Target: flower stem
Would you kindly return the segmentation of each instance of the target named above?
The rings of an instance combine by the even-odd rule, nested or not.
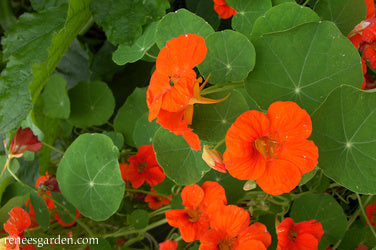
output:
[[[306,0],[303,4],[302,6],[306,6],[310,1],[311,0]]]
[[[92,237],[96,236],[94,234],[88,226],[80,220],[73,214],[63,205],[55,199],[52,198],[52,196],[48,196],[54,203],[55,204],[61,207],[64,211],[65,212],[81,226],[91,237]]]
[[[134,189],[130,189],[126,188],[125,191],[128,192],[142,193],[149,194],[157,196],[162,196],[168,198],[170,201],[171,199],[168,195],[157,193],[152,192],[143,190]]]
[[[354,213],[351,217],[347,224],[346,231],[348,231],[353,223],[354,223],[360,214],[361,212],[361,207],[359,207]],[[341,238],[333,247],[332,249],[334,250],[337,249],[340,244],[341,244],[342,240]],[[372,195],[368,197],[364,204],[365,205],[367,205],[370,201],[372,199],[373,195]]]
[[[46,146],[51,149],[55,151],[56,152],[60,153],[60,154],[64,155],[64,152],[48,144],[44,142],[42,142],[44,146]]]
[[[8,157],[5,164],[3,169],[0,175],[0,179],[2,177],[4,173],[7,168],[8,164],[9,165],[11,159],[12,158]]]
[[[216,149],[220,146],[225,142],[225,138],[223,139],[217,143],[215,147],[213,148]]]
[[[362,213],[368,224],[371,231],[375,238],[376,240],[376,233],[374,228],[371,224],[367,216],[366,215],[366,211],[365,213],[364,207],[362,203],[361,199],[358,193],[355,193],[358,200],[359,205]]]
[[[204,89],[201,91],[201,95],[206,95],[212,93],[220,92],[233,89],[236,88],[242,88],[244,87],[244,83],[242,82],[240,83],[232,83],[220,84],[212,86],[208,88]]]
[[[162,207],[161,208],[150,213],[149,216],[150,218],[158,215],[162,214],[171,209],[171,206],[169,205]]]
[[[156,59],[158,58],[152,55],[147,52],[145,52],[145,54],[153,59],[157,60]]]
[[[88,226],[81,221],[72,214],[67,208],[57,201],[50,196],[48,197],[56,204],[63,208],[68,215],[73,219],[82,227],[86,230],[91,237],[95,236],[94,235]],[[25,186],[35,191],[36,191],[35,188],[21,181],[10,169],[9,165],[8,163],[7,169],[8,171],[16,181]]]

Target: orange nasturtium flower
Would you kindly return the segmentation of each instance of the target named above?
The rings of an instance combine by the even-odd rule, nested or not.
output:
[[[376,227],[376,202],[375,200],[374,204],[370,205],[369,204],[366,208],[366,215],[368,219],[373,227]],[[367,224],[368,226],[368,222],[366,222]]]
[[[160,208],[164,205],[170,204],[171,202],[171,200],[166,197],[157,195],[153,195],[149,194],[144,198],[144,201],[148,203],[149,208],[154,209],[154,210]],[[150,191],[151,192],[156,193],[156,192],[152,187]],[[170,195],[170,198],[172,198],[172,195]]]
[[[270,105],[266,115],[264,113],[254,110],[245,112],[237,118],[228,131],[225,138],[227,148],[224,154],[224,160],[225,166],[231,175],[236,178],[243,180],[256,180],[261,189],[265,192],[274,195],[279,195],[286,192],[289,192],[297,186],[300,180],[302,175],[313,170],[318,162],[318,149],[312,141],[307,140],[311,133],[312,129],[312,125],[310,117],[306,111],[302,109],[294,102],[282,102],[278,101]]]
[[[236,250],[245,249],[266,249],[271,243],[271,236],[268,232],[266,226],[257,222],[249,226],[250,222],[250,218],[249,213],[242,208],[232,205],[228,205],[216,210],[210,220],[210,230],[206,232],[200,240],[201,246],[200,244],[199,250],[226,249],[232,249]]]
[[[167,241],[160,243],[159,244],[159,250],[176,250],[178,246],[178,242],[173,240],[167,240]]]
[[[31,224],[31,220],[29,214],[20,207],[16,207],[11,209],[9,213],[10,217],[3,226],[5,231],[9,234],[9,235],[10,236],[5,238],[0,241],[0,248],[3,249],[19,249],[19,243],[20,241],[16,239],[23,239],[24,237],[24,232]],[[25,245],[28,247],[32,247],[29,249],[35,249],[35,247],[31,245]],[[14,243],[12,245],[6,244],[4,243],[9,243],[12,242]],[[6,239],[12,239],[12,241],[6,241]]]
[[[168,224],[179,229],[183,240],[187,242],[191,242],[199,239],[209,230],[209,218],[212,212],[219,208],[227,203],[224,188],[215,182],[207,181],[200,187],[196,184],[186,186],[182,191],[181,196],[185,209],[176,209],[168,211],[165,214]]]
[[[154,186],[163,181],[165,177],[163,170],[159,165],[156,159],[155,153],[153,149],[152,145],[144,145],[139,147],[137,154],[130,157],[128,159],[129,164],[120,164],[120,168],[122,177],[124,181],[131,181],[133,188],[139,188],[146,181],[150,186]]]
[[[276,231],[277,229],[278,243],[277,250],[308,249],[306,250],[313,249],[311,250],[318,249],[318,244],[321,238],[324,233],[321,223],[316,221],[317,220],[303,221],[295,224],[293,218],[286,218],[277,226]]]
[[[201,149],[200,141],[197,135],[187,126],[192,124],[193,110],[194,103],[205,103],[207,104],[220,102],[225,99],[218,100],[214,100],[206,98],[200,96],[200,92],[205,84],[199,85],[202,81],[201,77],[197,79],[196,72],[192,69],[202,62],[206,56],[207,50],[204,39],[196,34],[186,34],[172,39],[166,43],[166,47],[162,48],[158,55],[156,63],[156,69],[151,78],[147,93],[147,105],[149,109],[149,122],[157,118],[157,123],[177,135],[182,135],[191,147],[196,151]]]
[[[233,8],[228,5],[227,4],[225,0],[213,0],[214,2],[214,9],[217,13],[222,19],[227,19],[231,17],[237,13]]]

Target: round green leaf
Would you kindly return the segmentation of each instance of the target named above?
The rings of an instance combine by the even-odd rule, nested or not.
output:
[[[288,2],[294,2],[295,4],[295,1],[293,0],[272,0],[272,5],[274,6]]]
[[[293,101],[310,113],[316,109],[324,100],[331,90],[343,83],[361,87],[363,79],[362,68],[358,51],[347,38],[343,36],[335,25],[330,22],[323,22],[319,23],[307,23],[287,31],[269,34],[265,35],[254,43],[257,55],[257,62],[255,68],[249,75],[246,81],[246,88],[249,94],[263,109],[267,109],[270,104],[278,100],[287,101]]]
[[[254,41],[258,39],[261,35],[269,33],[284,31],[305,23],[312,22],[317,22],[321,20],[319,16],[313,11],[309,8],[301,6],[295,3],[285,3],[274,7],[270,9],[266,12],[264,16],[259,17],[255,22],[253,28],[251,36],[251,40]]]
[[[136,209],[138,210],[134,210],[129,216],[128,219],[130,224],[131,224],[137,229],[142,229],[146,227],[148,225],[149,221],[149,215],[147,211],[140,209]]]
[[[133,92],[127,99],[123,105],[119,110],[114,120],[114,125],[115,131],[121,132],[124,136],[125,143],[132,146],[136,146],[133,140],[133,133],[136,125],[134,121],[137,121],[144,113],[148,111],[146,103],[146,92],[147,88],[136,88]]]
[[[187,143],[182,136],[177,136],[165,129],[161,128],[156,133],[153,142],[153,147],[156,154],[157,161],[164,171],[167,176],[176,183],[180,185],[189,185],[198,182],[207,171],[211,169],[209,167],[202,159],[202,152],[193,150]]]
[[[32,205],[34,209],[37,222],[45,231],[48,230],[49,224],[49,220],[50,214],[49,210],[45,201],[37,192],[30,189],[29,191],[30,193],[30,200]]]
[[[317,166],[316,168],[309,172],[304,174],[304,176],[303,174],[299,183],[299,186],[302,185],[306,184],[308,182],[314,177],[318,170]]]
[[[217,32],[210,35],[206,38],[205,42],[208,50],[204,61],[198,66],[200,73],[207,77],[210,75],[210,82],[216,84],[230,82],[239,82],[245,79],[253,68],[255,64],[255,51],[253,46],[245,36],[237,32],[229,30],[224,30],[226,31]]]
[[[321,223],[324,231],[324,234],[319,244],[319,249],[326,249],[327,245],[322,243],[327,242],[334,244],[343,237],[346,231],[347,224],[347,220],[342,208],[333,197],[325,193],[323,194],[307,194],[302,196],[295,200],[293,204],[291,209],[290,216],[294,219],[295,223],[306,221],[314,219]]]
[[[180,9],[175,12],[171,12],[165,16],[160,21],[157,26],[156,37],[156,42],[159,48],[163,48],[167,42],[171,39],[179,36],[183,34],[194,33],[205,38],[210,34],[214,32],[213,28],[203,19],[199,17],[185,9]]]
[[[250,37],[252,32],[253,26],[257,18],[263,15],[268,9],[272,8],[271,0],[226,0],[229,5],[237,11],[237,13],[232,19],[232,27],[233,29],[242,33],[248,37]]]
[[[319,148],[319,165],[326,175],[334,180],[338,183],[355,192],[367,194],[376,194],[376,170],[374,167],[376,163],[375,153],[376,149],[376,134],[373,132],[376,128],[376,93],[362,91],[349,86],[341,86],[333,91],[321,107],[312,115],[313,127],[313,133],[311,137]]]
[[[154,121],[150,122],[148,120],[148,112],[146,112],[138,119],[135,125],[135,126],[133,134],[133,139],[137,148],[143,145],[153,144],[152,143],[152,141],[155,133],[161,126]]]
[[[199,104],[195,105],[194,110],[194,114],[192,124],[193,124],[194,132],[199,135],[200,139],[213,143],[221,141],[225,136],[229,128],[239,115],[245,112],[249,109],[248,105],[241,93],[240,94],[237,90],[233,90],[227,100],[214,104]],[[223,92],[219,93],[214,93],[204,97],[215,99],[219,99],[224,97],[226,93]]]
[[[141,59],[145,54],[153,45],[155,42],[155,35],[157,24],[157,22],[153,22],[148,26],[143,34],[137,39],[135,43],[131,46],[124,44],[119,45],[118,49],[114,52],[112,58],[115,63],[119,65],[123,65],[129,63],[135,62]]]
[[[110,89],[106,83],[99,81],[95,81],[90,83],[86,82],[81,82],[69,91],[69,96],[71,103],[71,112],[69,120],[76,126],[82,128],[98,125],[102,125],[108,121],[112,114],[114,110],[115,106],[115,100],[113,95]]]
[[[115,213],[119,207],[124,194],[124,183],[121,177],[118,161],[118,149],[114,146],[112,141],[108,136],[100,134],[83,134],[74,141],[66,151],[59,165],[57,172],[57,178],[60,189],[65,198],[80,211],[83,215],[91,218],[97,221],[105,220]]]
[[[314,11],[324,20],[333,21],[346,37],[349,33],[355,26],[366,18],[367,11],[367,7],[365,1],[353,0],[319,0],[314,7]]]
[[[41,96],[44,103],[43,108],[43,112],[48,116],[53,118],[68,119],[70,112],[70,103],[67,91],[67,87],[66,80],[62,76],[55,74],[50,77],[45,86],[45,88]]]
[[[118,132],[110,131],[104,131],[103,134],[104,134],[109,137],[110,137],[113,142],[114,145],[119,149],[121,149],[123,146],[124,142],[124,138],[122,134]]]

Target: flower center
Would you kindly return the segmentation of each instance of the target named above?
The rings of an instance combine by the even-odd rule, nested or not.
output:
[[[143,172],[145,169],[147,165],[147,162],[140,162],[142,163],[137,163],[136,166],[138,172]]]
[[[295,240],[297,238],[298,234],[297,232],[291,229],[289,232],[288,237],[290,239]]]
[[[217,249],[224,250],[231,250],[232,246],[234,245],[233,238],[229,237],[227,237],[225,238],[220,240],[217,246],[219,248]]]
[[[189,221],[192,222],[197,222],[201,217],[202,211],[198,208],[196,209],[188,209],[187,212],[189,217]]]
[[[277,155],[278,151],[280,145],[278,141],[267,136],[263,136],[258,138],[257,138],[254,143],[254,145],[258,152],[263,155],[266,160],[274,158]]]

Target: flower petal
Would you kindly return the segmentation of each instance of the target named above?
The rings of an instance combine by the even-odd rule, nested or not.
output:
[[[207,51],[204,38],[199,36],[195,34],[185,34],[172,39],[166,43],[166,47],[162,48],[157,58],[156,65],[157,70],[163,74],[172,76],[176,75],[177,77],[186,76],[191,76],[192,72],[192,69],[203,61],[206,55]]]
[[[265,114],[258,111],[252,111],[248,111],[239,116],[229,129],[226,135],[226,144],[227,148],[223,156],[226,169],[227,169],[232,176],[239,179],[247,179],[254,180],[260,177],[263,173],[265,169],[265,160],[261,154],[254,148],[254,142],[256,139],[269,133],[269,121]]]
[[[274,159],[268,162],[264,173],[261,177],[257,179],[257,183],[264,192],[274,195],[278,195],[289,192],[295,188],[299,183],[301,178],[301,174],[299,168],[292,164],[288,161],[279,159]]]
[[[288,101],[289,102],[283,102],[279,101],[272,103],[268,109],[267,116],[269,118],[270,122],[271,131],[278,133],[279,137],[279,140],[284,141],[284,140],[307,139],[310,135],[312,131],[312,124],[311,119],[308,113],[303,109],[299,107],[296,103]]]
[[[204,193],[203,189],[196,184],[192,184],[192,185],[185,186],[183,190],[182,191],[181,195],[183,202],[183,204],[185,207],[194,208],[198,207],[202,201],[204,197]]]

